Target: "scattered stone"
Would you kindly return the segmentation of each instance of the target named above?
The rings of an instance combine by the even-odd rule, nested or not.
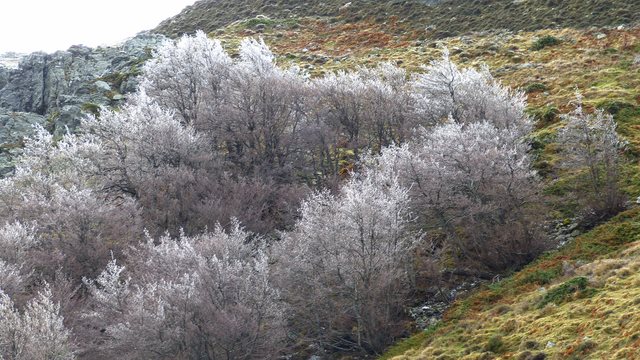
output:
[[[352,2],[348,2],[346,3],[338,9],[341,11],[347,10],[352,4]]]
[[[317,65],[322,65],[328,62],[330,59],[328,56],[320,54],[317,54],[313,60],[313,63]]]
[[[546,348],[551,348],[555,346],[557,344],[551,341],[548,341],[546,345]]]
[[[597,33],[596,35],[596,39],[599,40],[601,40],[607,38],[607,35],[603,33]]]
[[[97,90],[105,92],[110,91],[112,90],[110,85],[106,82],[101,80],[99,80],[94,83],[94,84]]]

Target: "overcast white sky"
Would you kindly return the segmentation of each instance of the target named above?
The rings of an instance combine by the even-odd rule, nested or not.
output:
[[[0,0],[0,53],[11,51],[26,53],[36,51],[52,52],[58,50],[65,50],[72,45],[81,44],[92,46],[115,44],[141,31],[153,28],[161,21],[180,12],[185,6],[193,4],[196,0]]]

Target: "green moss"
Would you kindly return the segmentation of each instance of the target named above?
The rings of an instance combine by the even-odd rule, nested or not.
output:
[[[81,107],[82,111],[89,113],[95,116],[98,116],[100,112],[101,106],[93,103],[83,103]]]
[[[544,49],[544,48],[557,45],[561,43],[561,40],[553,36],[549,35],[542,37],[538,39],[532,44],[531,49],[536,51]]]
[[[101,77],[100,80],[104,81],[110,84],[112,87],[117,89],[120,88],[123,83],[124,82],[128,79],[131,74],[122,72],[114,72]]]
[[[539,269],[529,273],[520,280],[521,285],[527,284],[546,285],[552,282],[553,279],[557,278],[560,275],[561,269],[559,266],[552,269]]]
[[[551,303],[558,305],[567,300],[571,296],[577,293],[583,293],[587,290],[588,284],[588,279],[585,277],[576,277],[550,290],[537,305],[538,308],[542,308]]]
[[[546,85],[542,83],[530,83],[532,84],[528,84],[524,89],[525,93],[529,94],[530,93],[546,91],[547,89]]]
[[[487,351],[497,354],[503,353],[505,350],[505,345],[503,340],[501,336],[497,335],[493,335],[488,341],[485,345],[484,350]]]

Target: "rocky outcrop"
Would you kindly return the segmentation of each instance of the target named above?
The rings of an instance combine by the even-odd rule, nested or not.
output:
[[[7,68],[1,65],[0,66],[0,89],[2,89],[6,85],[8,81],[9,75],[10,70]]]
[[[117,47],[101,47],[94,49],[82,46],[74,46],[65,51],[59,51],[53,54],[35,53],[23,57],[17,70],[11,70],[6,80],[6,84],[0,91],[0,107],[14,111],[29,112],[45,115],[61,110],[66,106],[90,103],[98,105],[107,105],[122,98],[115,96],[136,90],[135,76],[138,72],[138,66],[151,55],[152,50],[165,38],[158,35],[140,35]]]
[[[10,164],[11,149],[18,148],[22,138],[29,135],[33,124],[46,122],[48,128],[58,136],[69,130],[73,131],[82,117],[89,113],[94,113],[102,106],[116,106],[125,99],[127,93],[135,91],[137,87],[136,79],[143,62],[151,57],[154,49],[166,39],[162,35],[148,34],[141,34],[117,46],[92,48],[81,46],[74,46],[65,51],[59,51],[52,54],[35,53],[22,57],[17,68],[13,69],[0,65],[0,177]]]
[[[16,112],[11,112],[0,108],[0,178],[4,176],[11,171],[12,167],[11,160],[20,150],[23,144],[24,138],[32,134],[35,125],[46,126],[46,117],[32,113]]]

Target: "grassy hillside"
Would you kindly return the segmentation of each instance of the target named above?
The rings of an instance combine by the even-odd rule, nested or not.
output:
[[[428,5],[426,1],[416,0],[338,0],[316,1],[284,0],[267,1],[263,0],[201,0],[186,9],[178,15],[165,21],[159,25],[156,31],[172,36],[193,32],[198,29],[209,32],[219,29],[236,21],[263,15],[273,18],[282,19],[313,16],[328,19],[333,23],[358,23],[364,20],[385,23],[396,17],[405,32],[411,30],[423,32],[427,28],[426,36],[433,38],[441,38],[473,31],[483,31],[496,29],[521,30],[533,30],[551,28],[605,26],[616,26],[640,21],[640,3],[636,1],[616,0],[445,0],[433,5]]]
[[[558,146],[554,141],[554,133],[563,124],[557,114],[571,110],[576,88],[580,89],[589,108],[602,108],[615,115],[621,133],[629,142],[622,186],[632,200],[640,194],[640,180],[637,162],[640,144],[640,28],[583,30],[571,29],[541,30],[515,33],[501,32],[452,37],[441,40],[422,40],[411,34],[391,35],[373,22],[332,24],[316,19],[304,19],[294,23],[249,19],[214,33],[232,50],[241,36],[254,35],[255,23],[266,23],[260,33],[279,56],[279,62],[303,66],[314,74],[362,65],[373,65],[381,61],[392,61],[412,71],[440,56],[443,45],[450,49],[455,60],[465,66],[487,65],[504,83],[527,91],[531,114],[537,119],[537,129],[533,136],[538,154],[536,165],[545,182],[553,215],[557,220],[573,217],[578,209],[571,192],[580,182],[581,174],[567,173],[558,166]],[[632,209],[580,237],[562,250],[550,253],[520,272],[503,281],[482,289],[455,304],[440,325],[397,345],[384,358],[411,359],[511,359],[617,358],[622,359],[640,357],[640,322],[632,314],[640,298],[640,278],[637,274],[640,264],[640,210]]]
[[[456,303],[439,326],[397,345],[384,355],[383,359],[545,359],[605,359],[631,359],[640,357],[640,318],[636,315],[640,300],[640,210],[633,209],[619,215],[607,223],[580,237],[562,250],[549,254],[505,280],[491,285]]]
[[[271,2],[214,0],[199,2],[159,26],[158,31],[172,36],[202,28],[221,41],[232,53],[242,37],[261,36],[278,56],[278,63],[302,66],[313,75],[363,65],[372,66],[383,61],[391,61],[411,71],[419,71],[421,65],[439,57],[444,46],[450,49],[453,59],[463,66],[487,66],[504,84],[524,90],[528,96],[530,112],[537,121],[532,140],[537,157],[535,165],[544,181],[552,218],[568,222],[579,209],[572,192],[580,185],[583,174],[568,172],[560,168],[555,133],[563,125],[559,114],[572,110],[576,88],[582,92],[587,109],[601,108],[614,115],[620,133],[629,143],[621,186],[632,201],[640,194],[640,26],[626,25],[640,22],[640,1],[574,1],[532,0],[484,1],[452,0],[431,6],[418,1],[352,1],[350,6],[341,8],[347,1],[304,2],[283,0]],[[583,234],[563,248],[546,254],[535,262],[504,280],[482,288],[456,302],[440,324],[399,343],[384,355],[383,359],[565,359],[604,358],[623,359],[640,358],[640,319],[635,313],[640,301],[640,210],[631,200],[629,210]]]

